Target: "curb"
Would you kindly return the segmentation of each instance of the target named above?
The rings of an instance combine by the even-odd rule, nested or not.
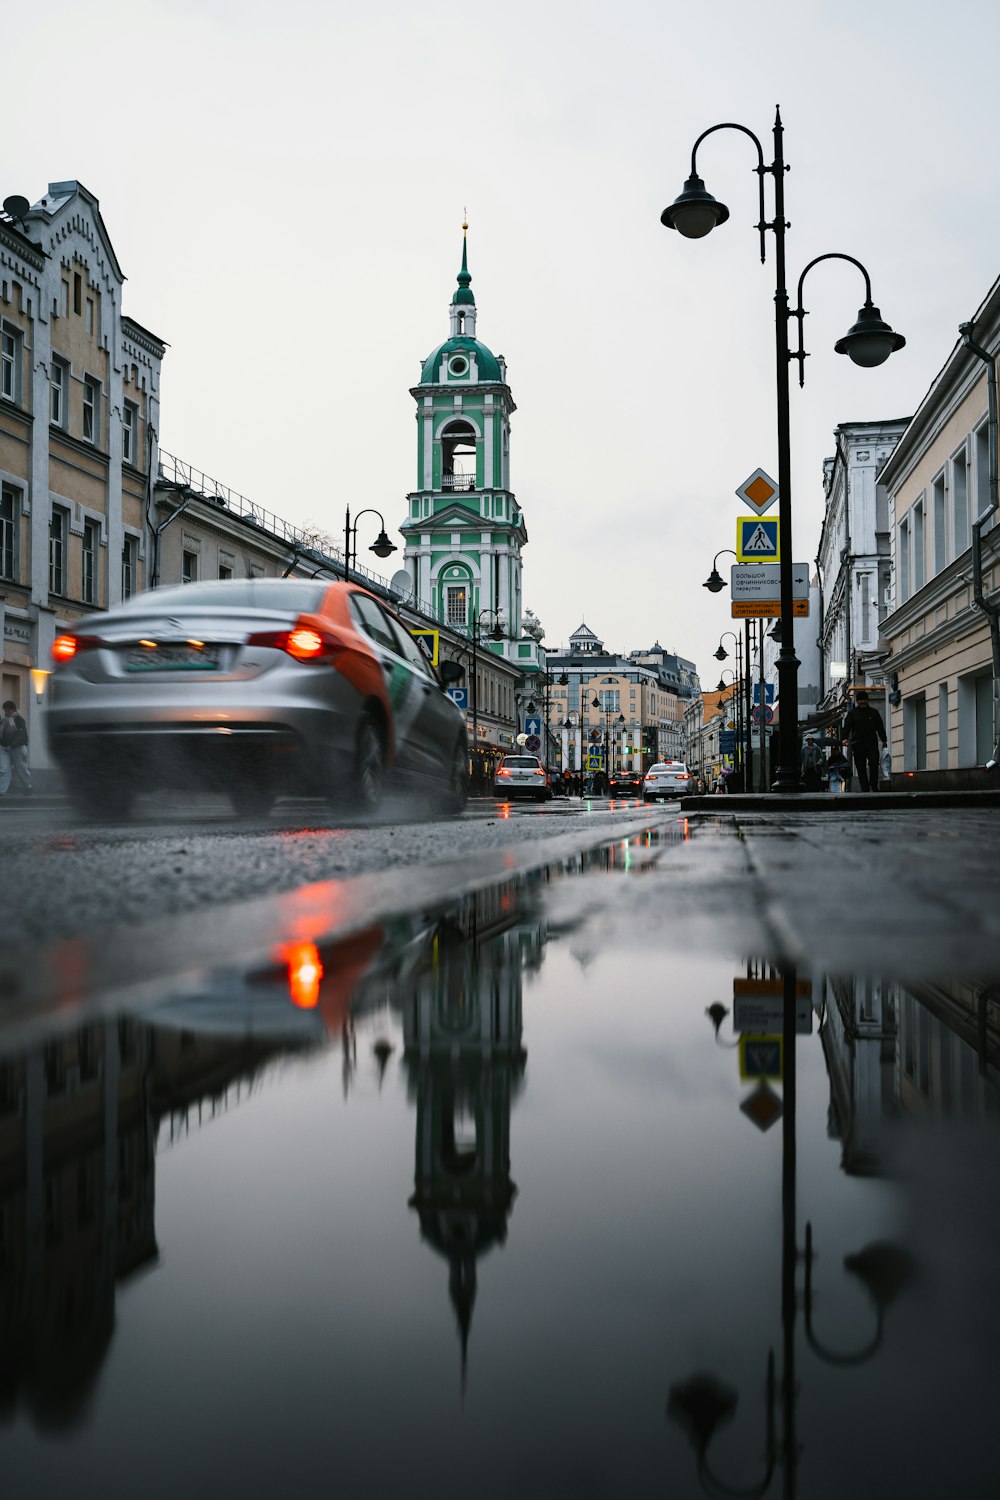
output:
[[[733,811],[792,812],[814,812],[839,813],[881,809],[902,811],[938,808],[963,808],[1000,807],[1000,788],[980,791],[873,792],[829,793],[742,793],[680,798],[681,811],[721,811],[727,804]]]

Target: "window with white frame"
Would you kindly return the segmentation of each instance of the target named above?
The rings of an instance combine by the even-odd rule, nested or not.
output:
[[[917,592],[923,587],[926,580],[926,558],[924,496],[922,495],[912,508],[913,582],[913,591]]]
[[[944,569],[947,563],[947,519],[945,477],[943,472],[932,481],[933,574],[938,574]]]
[[[87,519],[84,523],[82,550],[82,597],[85,603],[94,604],[98,603],[98,569],[100,528],[97,520]]]
[[[950,464],[950,480],[953,548],[956,557],[968,548],[970,541],[968,469],[968,445],[964,444],[952,458]]]
[[[123,404],[122,430],[123,444],[123,461],[135,466],[136,462],[136,447],[138,428],[138,409],[135,403],[125,400]]]
[[[974,454],[975,494],[974,515],[977,519],[988,509],[992,502],[990,482],[990,468],[988,423],[984,423],[974,433]]]
[[[0,396],[15,404],[20,404],[21,394],[22,339],[19,331],[7,324],[3,324],[0,330]]]
[[[459,625],[464,626],[467,622],[467,594],[466,585],[449,585],[446,590],[446,623],[450,625]]]
[[[17,580],[17,530],[20,511],[20,492],[11,485],[3,484],[0,490],[0,579]]]
[[[50,424],[65,428],[68,396],[68,369],[63,361],[53,357],[50,364]]]
[[[910,563],[910,529],[908,516],[904,516],[898,527],[898,538],[897,555],[899,571],[899,592],[898,603],[902,605],[909,597],[911,592],[910,581],[911,576]]]
[[[138,539],[131,536],[126,536],[123,543],[122,560],[122,595],[123,601],[129,599],[136,593],[138,585],[137,577],[138,563]]]
[[[84,381],[83,414],[83,436],[86,441],[99,445],[101,425],[101,385],[94,377],[85,376]]]
[[[60,507],[53,507],[49,526],[49,594],[64,596],[67,588],[66,555],[66,543],[68,528],[68,513]]]

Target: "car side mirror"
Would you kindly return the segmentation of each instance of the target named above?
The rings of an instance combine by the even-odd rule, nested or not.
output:
[[[445,659],[439,663],[438,671],[442,684],[446,686],[456,683],[465,676],[465,670],[461,663],[449,659]]]

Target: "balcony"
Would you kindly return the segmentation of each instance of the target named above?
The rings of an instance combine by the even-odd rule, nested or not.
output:
[[[475,475],[456,474],[442,476],[442,489],[454,491],[473,491],[476,487]]]

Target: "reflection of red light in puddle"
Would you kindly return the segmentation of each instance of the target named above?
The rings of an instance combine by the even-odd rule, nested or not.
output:
[[[281,956],[287,964],[290,998],[297,1007],[305,1009],[313,1008],[317,1005],[321,980],[324,972],[317,947],[314,943],[303,942],[284,945]]]
[[[503,803],[498,809],[498,814],[501,819],[509,819],[511,815],[510,803]]]

